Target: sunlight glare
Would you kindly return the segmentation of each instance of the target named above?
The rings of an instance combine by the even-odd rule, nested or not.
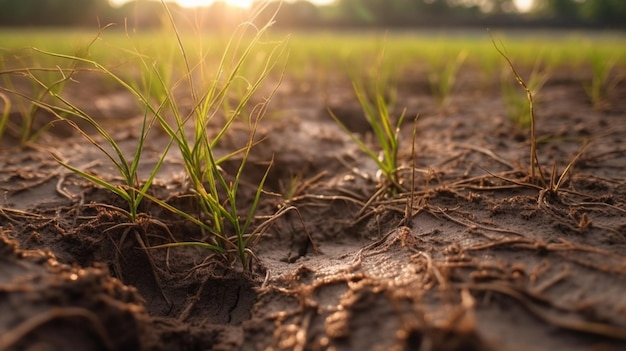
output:
[[[520,11],[522,12],[526,12],[530,10],[533,5],[534,1],[535,0],[514,0],[515,4]]]
[[[211,0],[176,0],[177,3],[183,7],[189,7],[208,6],[210,5],[215,1]],[[247,8],[251,6],[254,0],[226,0],[225,3],[229,5],[243,8]]]
[[[202,6],[209,6],[213,4],[216,0],[165,0],[171,2],[175,2],[183,7],[190,8]],[[232,6],[243,8],[250,8],[255,0],[221,0],[224,2]],[[308,0],[312,3],[318,5],[327,5],[336,1],[334,0]],[[120,6],[125,3],[126,3],[132,0],[109,0],[112,5],[116,6]]]

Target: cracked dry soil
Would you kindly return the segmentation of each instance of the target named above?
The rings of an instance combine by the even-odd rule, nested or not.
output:
[[[445,108],[437,107],[422,75],[408,75],[399,84],[398,106],[407,108],[409,116],[419,114],[414,160],[411,155],[412,122],[403,126],[400,176],[407,191],[367,200],[376,192],[375,167],[338,128],[325,112],[327,105],[366,139],[368,132],[346,82],[326,85],[326,94],[316,93],[315,82],[304,86],[285,81],[258,131],[266,138],[256,146],[245,174],[247,184],[257,182],[273,154],[275,159],[258,215],[271,215],[281,206],[297,206],[303,219],[292,212],[278,219],[254,248],[257,258],[253,272],[247,272],[201,248],[144,249],[170,241],[165,225],[178,241],[202,239],[198,229],[146,200],[142,206],[143,220],[129,227],[113,206],[124,207],[120,200],[60,167],[50,156],[51,152],[67,162],[114,180],[116,175],[101,153],[58,123],[35,145],[17,148],[7,135],[0,156],[0,185],[4,193],[0,216],[0,350],[584,350],[626,350],[626,143],[626,86],[618,84],[601,112],[592,108],[583,90],[584,73],[564,70],[553,75],[538,97],[537,124],[539,160],[546,178],[559,177],[587,141],[589,145],[570,168],[557,192],[545,191],[546,185],[528,182],[529,133],[508,120],[495,82],[487,85],[470,72],[462,74],[456,90]],[[137,111],[123,106],[122,92],[96,92],[99,105],[92,107],[89,87],[97,84],[83,76],[81,86],[67,91],[100,117],[124,147],[132,151],[137,135]],[[194,203],[185,191],[181,159],[172,151],[151,192],[175,205],[193,211]],[[155,132],[145,148],[144,169],[150,170],[167,138]],[[238,143],[246,125],[233,127],[226,150]],[[300,180],[291,199],[279,197],[292,178]],[[223,166],[227,173],[237,166],[235,159]],[[116,108],[106,109],[108,97]]]

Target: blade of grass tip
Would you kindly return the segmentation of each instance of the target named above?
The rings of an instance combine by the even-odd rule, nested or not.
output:
[[[183,156],[184,160],[190,159],[192,152],[184,129],[185,121],[180,118],[180,113],[175,104],[175,100],[170,89],[167,89],[167,83],[158,70],[154,72],[158,79],[159,84],[163,87],[166,97],[161,103],[157,109],[153,111],[161,126],[169,136],[175,140]],[[175,118],[176,130],[172,128],[160,111],[168,103],[172,104],[172,111]]]
[[[377,160],[377,163],[381,169],[386,175],[390,175],[389,168],[387,162],[390,162],[389,155],[390,141],[387,137],[385,130],[385,119],[384,115],[386,112],[383,107],[384,103],[377,103],[376,110],[369,99],[365,95],[362,90],[355,86],[355,93],[360,104],[363,108],[366,117],[376,137],[376,139],[380,144],[385,159],[381,160],[371,149],[373,157]],[[376,99],[378,100],[383,97],[377,94]]]
[[[287,48],[286,45],[278,45],[283,48],[277,52],[278,48],[274,48],[270,54],[270,58],[267,60],[261,75],[251,87],[245,98],[241,100],[236,110],[241,110],[247,101],[249,101],[249,96],[260,87],[260,85],[264,78],[274,69],[277,64],[276,60],[270,59],[273,57],[279,57],[286,53]],[[270,100],[275,96],[279,86],[283,83],[285,67],[280,73],[278,81],[268,97],[261,104],[261,108],[257,115],[264,116],[267,110],[267,106]],[[218,165],[235,155],[245,152],[248,146],[245,146],[226,155],[215,161]],[[211,144],[211,147],[214,147],[216,142],[227,130],[223,128]],[[263,142],[266,138],[264,137],[259,140],[253,142],[252,147]],[[251,126],[254,131],[259,120],[255,120],[255,126]],[[286,44],[285,40],[282,44]]]
[[[168,5],[166,4],[165,0],[161,0],[161,3],[164,8],[170,24],[173,29],[181,55],[182,55],[186,70],[191,96],[193,101],[198,101],[198,96],[195,85],[193,79],[192,72],[190,67],[189,60],[178,29],[176,23]]]
[[[244,96],[240,99],[238,104],[233,112],[231,116],[213,139],[210,147],[215,147],[219,141],[230,127],[237,117],[248,103],[253,94],[258,90],[264,80],[268,77],[270,72],[276,67],[276,62],[270,65],[266,63],[259,77],[252,83]],[[269,61],[273,61],[272,58],[280,56],[285,53],[286,46],[282,46],[282,48],[275,57],[276,49],[271,51]],[[281,74],[279,81],[276,85],[281,85],[283,78],[283,74]],[[275,91],[272,91],[268,100],[275,95]]]
[[[249,147],[244,158],[247,160],[251,147],[255,146],[254,137],[258,128],[258,124],[263,116],[266,114],[269,102],[275,95],[284,78],[285,67],[284,66],[277,83],[265,101],[261,104],[254,123],[252,127],[252,134],[249,140]],[[255,196],[250,210],[243,225],[243,233],[247,232],[249,226],[255,215],[261,195],[263,192],[263,188],[272,166],[274,162],[274,158],[273,156],[256,190]],[[237,173],[237,181],[243,172],[243,163]],[[252,237],[245,241],[245,247],[247,247],[249,242]]]
[[[238,26],[238,30],[230,38],[225,49],[218,66],[218,77],[214,80],[210,90],[205,96],[203,105],[199,110],[199,120],[206,120],[210,107],[225,100],[227,91],[249,55],[252,49],[259,40],[262,33],[267,29],[267,25],[260,30],[257,29],[257,33],[253,38],[244,51],[239,57],[237,62],[225,81],[225,85],[220,89],[217,88],[220,81],[221,75],[225,70],[227,60],[230,53],[234,55],[238,52],[237,48],[247,27],[255,27],[251,22],[244,22]],[[226,123],[216,137],[212,145],[214,146],[228,128],[235,118],[230,118]],[[196,128],[196,132],[205,129],[204,124]],[[241,32],[239,40],[235,40],[238,32]],[[264,4],[261,8],[265,8],[268,4]],[[231,116],[236,117],[237,113]],[[253,93],[249,89],[249,94]],[[199,101],[197,98],[193,101]],[[258,13],[253,16],[258,16]],[[276,14],[271,18],[273,19]],[[233,44],[235,47],[233,50]]]
[[[245,95],[239,99],[239,102],[237,106],[230,116],[216,135],[211,143],[211,147],[215,147],[219,141],[225,134],[237,117],[241,112],[251,97],[254,92],[259,86],[264,77],[260,77],[253,86],[248,89]],[[224,87],[219,91],[219,96],[224,96],[228,90],[228,88],[236,77],[246,59],[249,55],[254,44],[254,42],[258,41],[258,38],[254,38],[256,39],[248,46],[233,70],[227,79]]]
[[[275,67],[276,61],[271,58],[284,54],[287,45],[278,45],[271,50],[270,57],[266,62],[261,73],[254,82],[247,90],[244,96],[240,99],[238,104],[231,116],[213,139],[210,147],[214,147],[237,117],[250,99],[255,91],[257,91],[262,81],[268,76],[270,71]],[[252,27],[256,29],[256,33],[237,60],[235,65],[226,79],[226,83],[218,93],[216,99],[223,100],[228,89],[239,73],[242,67],[252,52],[252,50],[260,41],[262,36],[274,22],[278,8],[267,23],[259,29],[250,21],[240,24],[238,28],[244,28],[241,35],[245,32],[245,28]],[[237,47],[242,39],[234,41],[236,33],[230,39],[227,46],[228,51],[235,41]],[[225,52],[220,63],[220,73],[226,62],[227,52]],[[268,5],[264,4],[261,8],[262,10]],[[234,55],[238,50],[232,50]],[[259,15],[259,12],[252,17]]]
[[[373,127],[377,122],[375,118],[376,114],[374,107],[371,102],[367,97],[366,89],[362,85],[356,82],[358,81],[354,80],[352,82],[353,90],[362,109],[364,113],[365,117],[369,124]]]
[[[33,48],[33,50],[48,56],[61,58],[70,60],[74,60],[88,64],[94,66],[98,70],[110,77],[123,87],[125,89],[131,93],[143,104],[149,108],[151,108],[151,105],[140,92],[126,81],[111,71],[101,64],[96,61],[84,58],[64,54],[56,53],[36,48]],[[153,113],[157,112],[153,109],[151,109],[152,114]]]

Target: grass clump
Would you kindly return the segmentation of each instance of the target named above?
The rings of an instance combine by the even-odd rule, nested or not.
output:
[[[2,85],[0,89],[14,98],[12,100],[5,94],[2,99],[5,106],[0,124],[0,139],[5,131],[10,130],[12,135],[16,136],[22,146],[38,140],[49,128],[50,124],[36,125],[36,118],[42,108],[31,101],[45,101],[50,96],[60,95],[76,69],[76,62],[66,61],[62,63],[57,61],[52,56],[40,55],[32,49],[23,49],[12,53],[14,63],[10,64],[0,59],[0,73]],[[19,118],[15,119],[10,118],[12,108],[16,108]],[[29,61],[20,57],[25,53],[29,53]],[[76,56],[87,49],[78,48]]]
[[[31,96],[14,92],[29,101],[36,108],[46,110],[60,120],[69,124],[91,144],[101,151],[116,169],[123,180],[122,185],[110,181],[75,167],[63,161],[58,156],[53,156],[62,166],[117,195],[125,201],[128,209],[117,209],[126,215],[132,224],[138,221],[139,207],[147,191],[152,184],[170,146],[168,144],[147,179],[140,181],[138,175],[138,171],[144,145],[150,130],[156,120],[153,116],[154,111],[151,106],[150,98],[141,94],[122,79],[99,63],[88,58],[88,49],[84,57],[56,53],[35,49],[39,54],[71,62],[74,68],[66,73],[63,69],[58,71],[59,79],[51,84],[41,79],[31,70],[25,70],[26,75],[33,84],[41,88],[46,94],[42,96],[38,94]],[[135,150],[130,158],[126,156],[120,145],[108,131],[93,117],[62,95],[60,90],[55,86],[67,84],[76,73],[84,68],[78,66],[82,64],[86,64],[96,68],[100,72],[113,79],[136,96],[143,106],[144,112],[138,141]],[[99,136],[104,140],[105,144],[91,136],[78,125],[77,121],[85,122],[94,129]],[[89,45],[90,48],[102,34],[102,30]],[[48,96],[52,101],[46,102]]]
[[[82,55],[70,55],[39,49],[34,50],[43,56],[71,63],[72,69],[53,71],[56,78],[52,83],[40,78],[35,69],[25,69],[20,72],[44,93],[31,95],[10,89],[4,90],[26,100],[36,108],[45,110],[73,127],[92,145],[101,151],[121,175],[122,184],[108,180],[76,167],[55,156],[58,162],[69,170],[110,191],[126,201],[126,209],[114,208],[125,215],[131,224],[141,223],[140,203],[147,199],[198,225],[204,234],[200,241],[174,242],[155,247],[172,247],[190,245],[205,247],[217,253],[236,257],[245,266],[249,266],[252,246],[258,239],[262,229],[251,230],[269,167],[255,186],[253,199],[248,203],[243,203],[239,196],[242,178],[252,147],[259,142],[256,132],[258,125],[280,81],[258,102],[261,85],[280,65],[286,56],[286,40],[278,41],[265,40],[273,19],[260,28],[249,22],[239,25],[224,47],[217,64],[213,58],[215,51],[206,51],[200,46],[189,49],[167,5],[162,2],[174,39],[173,52],[156,53],[156,57],[145,53],[126,31],[126,36],[131,45],[123,50],[130,62],[139,66],[129,68],[140,75],[136,77],[116,65],[117,73],[103,62],[89,57],[89,50],[84,51]],[[112,135],[93,117],[63,96],[60,88],[82,69],[100,74],[135,97],[143,111],[141,129],[134,151],[129,157]],[[193,209],[180,209],[150,194],[150,189],[164,161],[172,146],[176,147],[182,156],[187,178],[187,190],[195,196],[200,212],[195,214]],[[146,179],[139,179],[138,171],[149,134],[155,128],[161,128],[170,139]],[[248,140],[236,150],[216,152],[221,141],[237,120],[248,128]],[[240,162],[234,174],[227,174],[220,165],[228,159]],[[5,104],[4,112],[0,119],[0,127],[5,128],[10,102],[3,93],[0,98]],[[95,130],[99,137],[93,137],[78,125],[86,124]],[[88,49],[102,36],[103,29],[89,45]],[[151,247],[143,234],[142,248]],[[162,223],[145,215],[153,223]],[[266,8],[261,5],[258,13]]]
[[[381,182],[383,187],[391,189],[391,193],[395,193],[400,187],[397,171],[398,171],[398,153],[400,145],[399,138],[399,132],[405,116],[405,111],[402,112],[399,117],[395,118],[391,115],[390,108],[382,92],[379,84],[375,84],[376,88],[376,94],[370,99],[364,87],[353,80],[353,88],[357,98],[363,110],[364,117],[371,128],[379,148],[378,151],[371,147],[355,133],[353,132],[334,115],[332,111],[329,111],[332,117],[345,133],[347,133],[363,152],[371,158],[377,165],[382,176]]]
[[[250,230],[268,173],[269,167],[257,184],[252,202],[248,204],[246,213],[242,213],[239,192],[243,173],[253,146],[258,142],[255,138],[258,123],[265,113],[269,101],[275,92],[275,87],[264,100],[254,106],[251,111],[247,111],[253,97],[263,82],[275,69],[285,55],[285,41],[267,43],[263,42],[264,35],[272,24],[272,19],[259,29],[250,23],[241,24],[228,42],[213,76],[207,76],[208,68],[192,62],[188,51],[185,47],[170,12],[165,8],[177,38],[179,52],[184,61],[184,74],[181,81],[171,83],[157,71],[153,72],[165,95],[164,103],[171,107],[172,121],[163,114],[156,114],[160,126],[172,139],[182,156],[190,189],[195,194],[203,217],[195,221],[205,232],[205,242],[174,243],[168,246],[200,245],[219,252],[235,252],[242,265],[248,266],[251,252],[249,246],[254,243],[259,233]],[[249,123],[249,138],[243,147],[219,158],[215,151],[219,143],[235,121],[242,118]],[[186,83],[192,99],[193,109],[185,116],[178,107],[174,89],[179,83]],[[219,164],[232,157],[240,157],[238,168],[233,175],[227,175]],[[191,220],[190,215],[157,200],[164,207]],[[260,54],[258,48],[263,45],[271,47]],[[200,63],[205,58],[205,53],[198,51]],[[256,74],[251,74],[250,66],[257,66]],[[246,82],[245,91],[240,88],[239,82]],[[211,128],[217,131],[213,134],[208,133]],[[263,61],[253,61],[260,57],[264,57]],[[221,126],[216,128],[218,119]]]
[[[598,110],[606,109],[607,105],[607,97],[614,88],[619,84],[621,77],[615,75],[611,75],[616,65],[617,61],[615,57],[609,57],[605,54],[593,52],[589,57],[592,75],[590,81],[584,85],[587,94],[594,108]]]
[[[439,106],[443,108],[446,104],[453,89],[460,69],[467,57],[467,51],[461,51],[456,57],[455,59],[450,59],[441,67],[435,68],[430,71],[428,76],[431,92],[435,97]]]

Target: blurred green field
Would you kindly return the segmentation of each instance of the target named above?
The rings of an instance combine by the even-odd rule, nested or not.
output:
[[[517,65],[530,66],[539,63],[548,67],[582,67],[599,60],[611,61],[618,67],[626,67],[626,35],[618,32],[607,33],[576,31],[569,32],[541,31],[492,31],[471,29],[466,31],[413,31],[391,32],[378,31],[354,32],[317,32],[272,33],[267,38],[266,46],[269,51],[277,41],[288,40],[289,54],[286,70],[287,75],[301,76],[309,72],[331,71],[335,74],[342,71],[347,73],[366,72],[375,67],[395,74],[409,68],[423,68],[436,67],[456,58],[462,52],[467,56],[465,64],[488,72],[503,65],[502,59],[491,42],[490,35],[506,49],[506,53]],[[144,33],[126,33],[118,29],[105,30],[99,35],[95,32],[71,30],[35,29],[26,31],[0,30],[0,48],[3,68],[13,68],[46,62],[51,59],[31,50],[35,48],[52,52],[79,56],[91,41],[98,37],[96,43],[89,49],[89,58],[111,67],[122,65],[134,59],[138,53],[154,60],[176,66],[175,60],[181,59],[175,34],[169,29]],[[206,64],[220,59],[230,38],[230,32],[218,33],[182,33],[181,37],[190,57],[190,62],[202,62]],[[240,41],[235,44],[243,48],[246,44]],[[262,56],[263,48],[261,44],[258,55]],[[381,63],[380,56],[384,51],[384,58]]]

